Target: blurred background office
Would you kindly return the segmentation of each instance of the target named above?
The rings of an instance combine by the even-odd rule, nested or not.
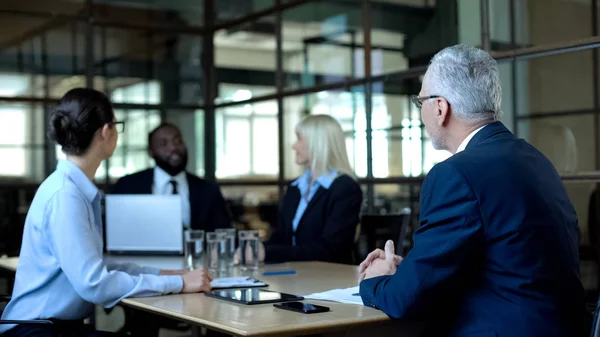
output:
[[[236,228],[260,228],[262,237],[268,237],[286,184],[303,172],[293,161],[294,126],[307,114],[327,114],[337,119],[345,132],[350,162],[364,191],[363,215],[410,215],[401,249],[410,249],[410,234],[417,227],[419,186],[430,168],[450,155],[433,149],[416,110],[407,97],[417,93],[429,58],[445,46],[466,42],[490,50],[499,61],[504,94],[503,121],[516,135],[526,139],[548,156],[561,174],[580,219],[583,282],[592,295],[598,289],[598,247],[590,244],[588,232],[600,222],[588,216],[600,207],[590,197],[600,179],[600,98],[598,0],[167,0],[1,0],[0,5],[0,255],[18,254],[25,215],[38,184],[55,168],[56,160],[65,156],[45,136],[48,117],[62,95],[74,87],[91,87],[107,93],[114,103],[116,118],[127,123],[114,156],[99,168],[95,183],[107,192],[120,177],[154,166],[147,152],[148,133],[164,121],[179,126],[188,149],[188,171],[220,186]]]

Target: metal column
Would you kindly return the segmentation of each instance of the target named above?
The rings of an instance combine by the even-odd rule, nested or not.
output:
[[[480,0],[480,12],[481,18],[480,16],[481,28],[481,46],[483,50],[490,51],[491,49],[490,35],[489,16],[489,0]]]
[[[364,87],[365,101],[366,127],[367,149],[367,180],[373,179],[373,160],[372,137],[372,82],[368,80],[371,79],[371,5],[370,0],[362,0],[362,14],[363,24],[364,46],[364,72],[366,80],[367,80]],[[374,184],[370,181],[367,185],[367,210],[370,214],[373,210],[374,204]]]
[[[277,105],[278,113],[277,117],[278,121],[278,145],[279,167],[279,174],[278,178],[279,182],[279,198],[281,202],[284,195],[285,173],[285,166],[284,155],[285,157],[284,140],[285,133],[284,124],[284,97],[278,94],[277,101]],[[283,92],[285,86],[284,79],[283,54],[283,49],[282,12],[278,11],[276,14],[275,33],[276,39],[276,69],[275,80],[277,93],[280,94]],[[275,0],[275,6],[279,6],[281,4],[281,0]]]
[[[203,72],[203,76],[204,106],[205,104],[204,116],[205,140],[204,149],[205,179],[215,181],[216,161],[216,154],[215,111],[214,102],[216,94],[215,90],[216,84],[214,65],[214,23],[215,15],[214,0],[204,0],[204,23],[207,31],[203,38],[202,62]]]

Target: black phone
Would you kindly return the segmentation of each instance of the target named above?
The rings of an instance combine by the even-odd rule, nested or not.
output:
[[[298,302],[285,302],[283,303],[274,304],[274,307],[282,309],[309,314],[326,312],[330,311],[330,307],[321,306],[308,303]]]

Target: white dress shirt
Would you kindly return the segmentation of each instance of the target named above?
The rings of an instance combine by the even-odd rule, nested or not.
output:
[[[458,153],[466,149],[467,146],[471,139],[481,130],[486,126],[487,126],[487,124],[477,129],[467,136],[460,145],[457,150],[456,153]]]
[[[154,170],[153,194],[160,195],[171,195],[173,192],[173,185],[169,182],[173,180],[173,181],[177,182],[177,189],[182,201],[182,220],[185,227],[190,227],[191,219],[191,211],[189,195],[189,186],[185,171],[181,172],[175,176],[171,176],[163,170],[156,166]]]

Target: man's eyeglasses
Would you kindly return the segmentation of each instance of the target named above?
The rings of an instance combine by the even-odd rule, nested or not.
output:
[[[119,122],[115,122],[107,123],[108,125],[112,127],[114,126],[116,129],[118,133],[120,133],[124,132],[125,126],[125,122],[121,121]]]
[[[424,101],[428,99],[439,98],[443,96],[435,95],[420,97],[417,95],[412,95],[410,98],[410,99],[415,105],[418,109],[421,109]]]

